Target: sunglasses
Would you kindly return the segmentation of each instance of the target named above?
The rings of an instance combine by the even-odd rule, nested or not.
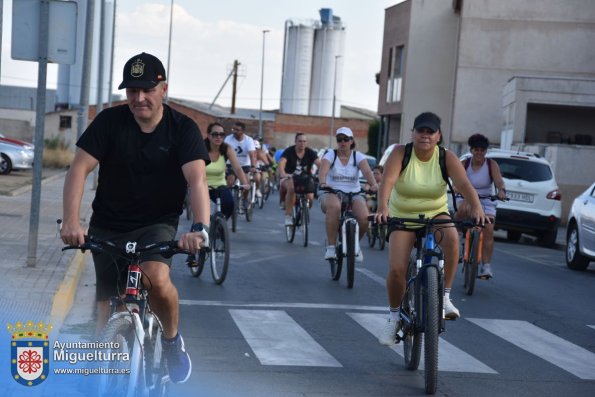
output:
[[[347,142],[351,141],[351,138],[347,137],[343,138],[339,137],[336,138],[337,143]]]
[[[439,131],[437,130],[432,130],[429,128],[423,128],[419,129],[416,129],[416,132],[421,133],[433,134]]]
[[[219,132],[221,133],[214,132],[213,134],[213,132],[209,134],[210,136],[214,138],[221,137],[225,137],[226,134],[223,132]]]

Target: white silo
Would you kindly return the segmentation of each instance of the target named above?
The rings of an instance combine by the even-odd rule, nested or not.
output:
[[[335,107],[335,114],[339,115],[340,104],[339,101],[341,89],[342,63],[344,48],[345,29],[339,17],[333,15],[331,9],[320,9],[321,18],[320,22],[315,30],[310,92],[309,115],[332,116],[333,100],[333,92],[335,95],[336,100]]]
[[[101,13],[101,1],[95,1],[91,71],[89,97],[89,104],[96,104],[98,96],[98,81],[99,67],[103,67],[103,85],[102,98],[104,103],[108,102],[108,97],[111,93],[111,87],[109,87],[109,74],[111,62],[111,49],[114,6],[113,1],[106,0],[104,4],[105,8],[104,33],[104,58],[99,62],[99,44]],[[58,65],[57,106],[76,106],[80,101],[81,85],[82,81],[87,4],[87,0],[78,0],[76,56],[75,64],[70,65],[62,64]]]
[[[314,42],[314,25],[313,21],[301,23],[287,20],[285,24],[285,36],[283,65],[280,109],[282,113],[308,115],[310,93],[312,54]]]

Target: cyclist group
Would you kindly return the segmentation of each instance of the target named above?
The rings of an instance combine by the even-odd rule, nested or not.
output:
[[[87,236],[118,242],[135,241],[143,245],[175,238],[183,202],[188,190],[193,217],[190,231],[179,236],[178,247],[192,253],[209,244],[210,201],[208,187],[233,186],[237,181],[246,188],[253,177],[258,188],[262,182],[258,166],[276,163],[262,143],[245,134],[245,124],[236,122],[228,136],[220,123],[210,123],[204,140],[196,123],[163,102],[167,92],[165,69],[159,59],[146,52],[133,56],[125,65],[120,89],[126,89],[127,104],[106,109],[97,115],[78,141],[76,154],[65,181],[61,238],[67,245],[82,245]],[[391,154],[384,168],[371,169],[364,155],[356,150],[353,131],[345,126],[336,130],[337,149],[327,151],[320,160],[315,151],[307,147],[307,136],[301,132],[295,135],[295,143],[280,154],[277,171],[284,197],[285,225],[291,222],[291,209],[295,200],[296,182],[304,174],[311,176],[314,167],[318,167],[320,208],[325,215],[326,245],[324,259],[333,259],[341,204],[346,198],[333,190],[359,194],[353,196],[352,209],[359,226],[359,240],[366,234],[369,210],[376,206],[376,220],[385,223],[388,217],[415,217],[422,213],[428,218],[449,218],[446,189],[439,162],[439,148],[442,138],[439,117],[432,113],[422,113],[415,119],[411,137],[413,148],[408,165],[402,168],[405,147],[398,147]],[[487,138],[475,134],[469,141],[473,157],[466,169],[452,152],[446,151],[446,166],[448,173],[462,197],[456,217],[472,218],[486,227],[486,243],[492,239],[495,206],[492,201],[479,200],[478,195],[493,182],[502,198],[506,191],[497,164],[486,160]],[[170,279],[171,259],[157,255],[142,263],[143,276],[150,281],[151,306],[163,324],[163,348],[170,379],[177,384],[186,381],[191,374],[191,362],[178,329],[179,315],[178,291]],[[395,342],[399,305],[404,293],[407,265],[416,230],[413,226],[388,230],[389,262],[387,285],[389,309],[388,318],[379,341],[388,345]],[[97,281],[98,331],[104,326],[109,316],[108,298],[126,285],[126,266],[103,255],[93,254]],[[454,228],[443,229],[440,243],[445,253],[445,315],[453,319],[461,315],[449,298],[459,255],[458,234]],[[80,208],[85,179],[100,164],[99,175],[89,230],[85,231],[81,225]],[[221,211],[229,218],[235,208],[231,193],[228,189],[221,197]],[[494,244],[485,243],[481,274],[491,276],[490,261]],[[368,193],[377,192],[378,200],[369,208],[360,185],[359,172],[366,178]],[[360,261],[364,258],[361,250],[355,255]],[[313,203],[314,195],[309,193],[309,205]]]

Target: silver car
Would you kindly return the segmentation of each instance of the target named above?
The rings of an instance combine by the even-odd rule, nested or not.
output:
[[[592,185],[574,200],[569,213],[567,231],[566,263],[569,268],[575,270],[585,270],[588,266],[590,261],[595,259],[595,182]]]
[[[8,174],[13,170],[24,170],[32,168],[34,157],[34,151],[25,147],[14,144],[4,142],[0,142],[0,174]]]

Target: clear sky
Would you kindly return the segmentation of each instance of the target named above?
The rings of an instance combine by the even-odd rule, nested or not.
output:
[[[174,0],[174,9],[169,82],[170,96],[211,102],[223,84],[235,59],[241,62],[236,107],[259,108],[260,94],[263,30],[271,30],[266,34],[263,109],[278,109],[280,97],[284,32],[284,24],[287,19],[301,20],[318,19],[320,8],[332,8],[334,15],[339,16],[346,28],[341,98],[337,98],[343,104],[377,110],[378,88],[374,76],[380,69],[384,14],[384,10],[402,0],[300,0],[296,1],[276,0]],[[120,82],[123,65],[128,58],[143,51],[152,53],[160,58],[167,68],[170,5],[172,0],[117,0],[117,10],[113,92],[117,92],[117,86]],[[1,79],[1,84],[36,86],[37,68],[35,62],[15,61],[10,58],[12,0],[4,0],[4,10]],[[231,99],[231,84],[227,83],[218,100],[218,104],[229,106]],[[48,88],[55,88],[57,80],[57,67],[51,64],[48,70]]]

